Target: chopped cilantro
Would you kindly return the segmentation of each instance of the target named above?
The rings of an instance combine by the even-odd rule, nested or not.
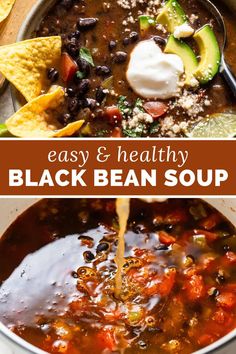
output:
[[[107,135],[108,133],[109,135],[109,131],[105,129],[101,129],[101,130],[96,131],[96,136],[98,137],[102,137]]]
[[[143,133],[145,126],[143,124],[139,124],[136,128],[132,129],[127,129],[129,128],[123,129],[123,134],[126,136],[135,138],[137,137],[141,137]]]
[[[152,123],[151,124],[149,128],[149,132],[150,134],[154,134],[158,133],[159,129],[159,122],[155,121]]]
[[[143,101],[139,98],[138,97],[135,103],[135,106],[134,107],[138,109],[142,112],[144,112],[143,105]]]
[[[93,58],[89,49],[84,47],[83,46],[80,50],[80,57],[88,62],[91,66],[95,66],[94,63]]]
[[[117,105],[123,116],[127,116],[131,114],[132,113],[132,109],[129,104],[127,100],[126,96],[119,96],[118,103]]]
[[[80,71],[77,71],[76,73],[76,77],[80,79],[84,79],[86,75],[84,75],[86,74]]]

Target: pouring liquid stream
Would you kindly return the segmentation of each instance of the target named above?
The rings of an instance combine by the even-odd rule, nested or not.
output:
[[[122,289],[122,278],[123,266],[125,262],[124,253],[125,255],[125,240],[124,236],[126,231],[127,225],[128,220],[130,212],[130,198],[117,198],[116,203],[116,210],[118,217],[119,223],[118,244],[115,258],[115,262],[117,266],[117,270],[115,278],[115,297],[119,300]]]

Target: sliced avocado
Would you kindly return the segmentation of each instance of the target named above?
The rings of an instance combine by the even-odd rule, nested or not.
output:
[[[139,16],[139,18],[140,30],[142,35],[148,30],[150,26],[155,26],[156,22],[154,19],[149,16],[145,15],[143,15]]]
[[[220,48],[213,30],[210,25],[206,25],[197,31],[193,37],[195,40],[199,48],[200,58],[201,58],[198,66],[193,75],[199,80],[201,84],[205,84],[212,80],[219,70],[221,59],[221,55]]]
[[[164,6],[161,12],[160,13],[157,17],[157,23],[159,23],[165,26],[169,33],[174,33],[175,27],[182,25],[186,20],[186,15],[184,11],[178,2],[179,1],[173,0],[169,0]]]
[[[194,78],[195,82],[194,74],[198,66],[198,63],[197,58],[195,54],[191,48],[184,42],[175,38],[174,35],[170,35],[164,51],[165,53],[174,54],[178,55],[182,60],[184,64],[186,77],[185,84],[189,86],[193,86],[192,82]]]

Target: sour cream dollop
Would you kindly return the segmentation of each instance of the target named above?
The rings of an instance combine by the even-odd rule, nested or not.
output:
[[[132,52],[126,75],[130,85],[136,93],[145,98],[162,99],[167,99],[176,96],[179,91],[179,85],[180,77],[184,71],[184,65],[182,59],[178,56],[174,54],[165,54],[155,42],[152,38],[149,40],[145,40],[138,43]]]

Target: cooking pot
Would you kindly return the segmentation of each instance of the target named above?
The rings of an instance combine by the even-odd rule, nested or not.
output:
[[[45,354],[45,352],[33,346],[17,336],[0,323],[0,354]],[[22,212],[35,203],[38,199],[16,199],[2,199],[1,202],[0,236],[4,233],[8,227]],[[209,353],[224,354],[235,354],[236,348],[236,329],[216,342],[194,353],[195,354],[205,354]],[[236,199],[228,199],[219,198],[215,199],[203,199],[218,210],[224,215],[236,226]]]

